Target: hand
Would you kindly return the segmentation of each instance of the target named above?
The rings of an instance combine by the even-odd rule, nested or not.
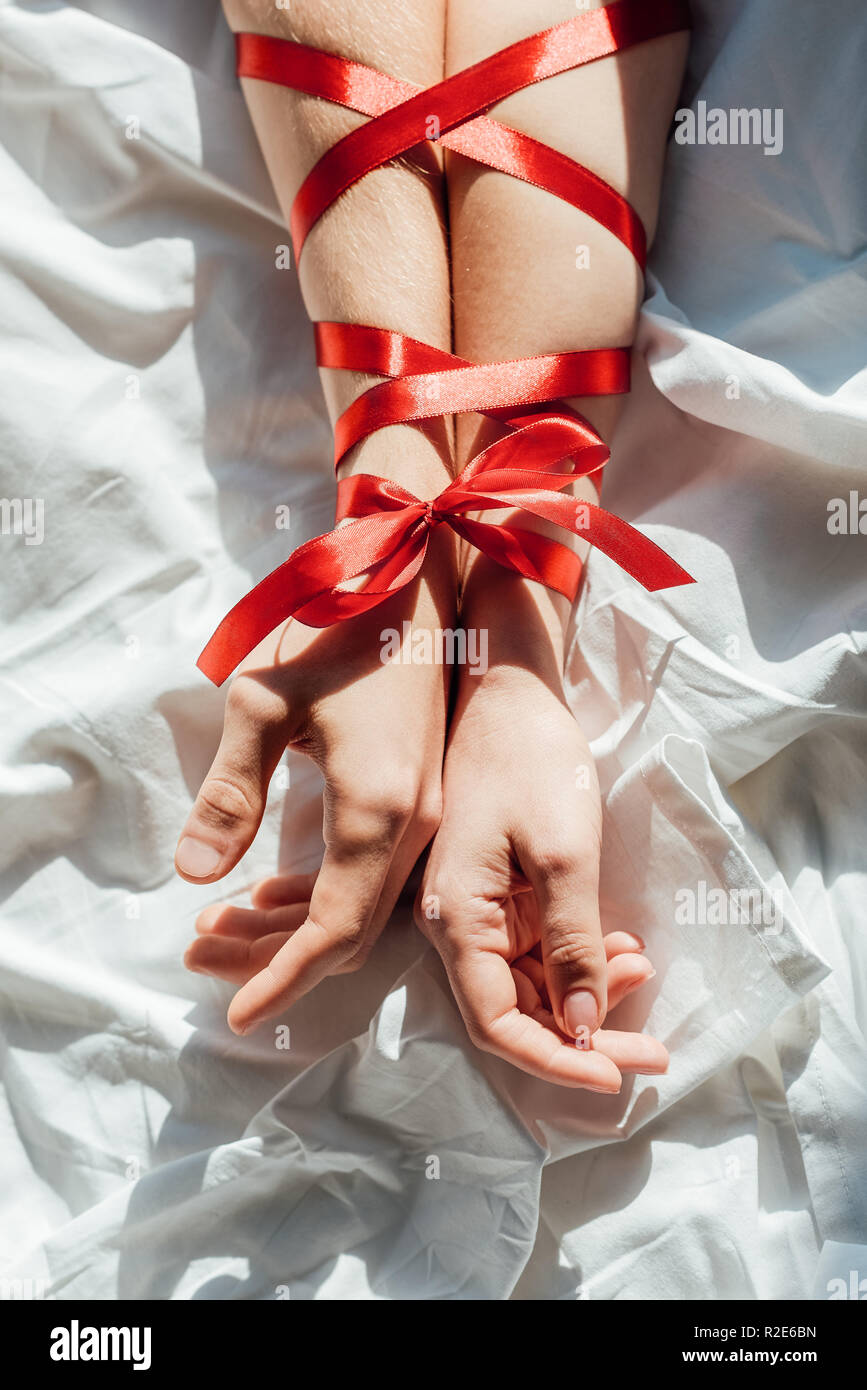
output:
[[[475,612],[486,624],[496,662],[484,676],[462,672],[444,763],[442,821],[432,845],[416,907],[416,922],[441,955],[470,1036],[476,1045],[545,1080],[612,1093],[620,1090],[623,1070],[657,1073],[667,1070],[666,1048],[646,1035],[602,1029],[605,1013],[656,973],[643,955],[641,939],[620,931],[603,938],[597,899],[602,816],[591,752],[563,697],[553,639],[535,619],[524,581],[496,578],[491,593]]]
[[[660,1073],[668,1066],[665,1048],[645,1035],[592,1028],[592,1022],[568,1026],[564,998],[575,984],[612,1009],[655,974],[639,937],[620,931],[601,937],[596,894],[599,807],[594,783],[583,807],[567,759],[584,758],[578,767],[592,767],[587,746],[571,715],[560,706],[540,710],[518,759],[510,742],[516,713],[537,710],[541,690],[498,676],[497,687],[483,686],[466,702],[474,707],[453,726],[446,763],[446,798],[442,824],[435,838],[416,908],[417,923],[442,956],[471,1038],[479,1046],[548,1081],[611,1093],[620,1090],[622,1069]],[[255,886],[252,910],[217,905],[201,913],[187,963],[242,987],[268,970],[307,920],[318,874],[274,876]],[[562,813],[571,802],[571,819]]]
[[[268,917],[228,905],[210,906],[199,920],[200,935],[186,954],[187,967],[242,984],[229,1009],[229,1025],[240,1034],[282,1011],[327,975],[360,967],[388,918],[404,883],[440,820],[442,758],[448,700],[448,667],[381,662],[381,632],[410,620],[415,631],[454,626],[454,557],[447,537],[430,548],[420,580],[370,613],[319,632],[295,622],[274,632],[246,661],[229,689],[221,744],[180,838],[175,862],[180,875],[196,883],[214,882],[234,867],[251,844],[262,820],[270,778],[287,745],[312,757],[324,773],[324,858],[304,911],[282,908]]]

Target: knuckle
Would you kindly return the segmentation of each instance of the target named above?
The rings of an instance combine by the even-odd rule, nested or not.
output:
[[[381,773],[376,779],[364,783],[331,777],[329,784],[329,798],[335,834],[343,846],[348,849],[390,845],[405,828],[413,816],[417,797],[417,787],[413,778],[405,774]]]
[[[328,848],[338,853],[341,859],[365,859],[387,853],[394,843],[396,836],[390,823],[380,815],[357,806],[350,807],[343,805],[332,811],[325,837]]]
[[[391,772],[385,776],[380,785],[378,793],[378,801],[383,815],[392,825],[403,826],[409,821],[415,810],[418,790],[415,778],[408,774]]]
[[[558,838],[548,838],[544,846],[535,853],[534,858],[538,872],[546,879],[559,879],[573,874],[580,863],[582,856],[577,838],[567,838],[562,835]]]
[[[365,924],[359,920],[352,920],[342,926],[340,933],[340,940],[342,948],[348,953],[357,953],[364,947],[367,934]]]
[[[319,929],[323,946],[326,954],[340,965],[342,971],[356,954],[362,954],[366,946],[367,937],[366,926],[362,921],[354,919],[342,922],[338,927],[327,927],[311,916],[308,920],[310,925]],[[323,910],[328,916],[330,904],[326,901],[319,903],[320,918]]]
[[[256,814],[249,796],[240,785],[222,776],[213,776],[206,779],[198,795],[196,806],[197,813],[206,822],[216,828],[230,830],[237,826],[250,820]]]
[[[547,931],[545,953],[546,963],[555,970],[589,976],[594,974],[602,968],[604,960],[604,954],[601,947],[583,935],[577,934],[573,925],[563,924]]]
[[[241,674],[230,684],[226,697],[226,720],[270,726],[284,721],[286,717],[286,703],[272,690],[253,677]]]
[[[420,833],[424,833],[426,839],[432,838],[439,828],[442,820],[443,809],[442,789],[438,786],[424,791],[418,805],[416,818]]]
[[[342,973],[355,973],[363,968],[367,962],[372,951],[372,943],[363,939],[354,949],[342,966]]]
[[[486,1024],[476,1018],[464,1016],[465,1025],[469,1039],[476,1048],[487,1053],[494,1053],[496,1050],[490,1029]]]

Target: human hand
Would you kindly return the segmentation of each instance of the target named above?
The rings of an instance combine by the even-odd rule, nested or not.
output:
[[[270,778],[287,745],[312,757],[324,774],[324,858],[304,911],[278,909],[267,921],[266,941],[256,935],[263,915],[228,905],[211,905],[199,920],[207,925],[185,955],[189,968],[229,979],[242,986],[229,1007],[229,1025],[239,1034],[283,1010],[327,975],[359,967],[367,957],[417,859],[438,826],[441,802],[441,768],[449,690],[447,666],[382,663],[380,632],[410,622],[414,631],[453,627],[455,604],[454,557],[447,535],[431,545],[420,579],[366,615],[321,631],[294,622],[275,631],[247,659],[229,688],[222,741],[180,837],[176,858],[177,871],[191,882],[210,883],[228,874],[253,842],[263,815]]]
[[[606,1013],[655,974],[638,938],[621,931],[602,936],[598,897],[602,809],[589,747],[562,694],[553,627],[542,625],[524,581],[497,575],[481,602],[476,597],[468,616],[485,623],[495,662],[483,676],[462,670],[444,765],[442,822],[433,841],[416,906],[416,922],[441,955],[471,1039],[479,1046],[548,1081],[613,1093],[620,1090],[623,1071],[662,1073],[669,1062],[665,1048],[650,1036],[602,1028]]]
[[[611,1093],[619,1092],[622,1071],[664,1072],[668,1063],[665,1048],[645,1035],[594,1028],[594,1019],[570,1025],[572,1008],[564,1002],[573,986],[591,995],[600,1018],[655,974],[639,937],[620,930],[602,937],[597,900],[600,813],[589,749],[572,715],[557,702],[543,704],[541,683],[498,670],[495,683],[470,690],[452,728],[446,762],[444,811],[417,900],[415,920],[441,955],[469,1033],[475,1044],[546,1080]],[[206,909],[196,922],[198,937],[186,956],[190,965],[242,987],[268,973],[311,916],[319,878],[313,874],[275,875],[254,887],[251,909],[219,905]],[[576,770],[592,769],[588,788],[576,793]],[[515,719],[524,716],[523,738],[515,740]],[[342,968],[355,968],[362,961],[357,955]]]

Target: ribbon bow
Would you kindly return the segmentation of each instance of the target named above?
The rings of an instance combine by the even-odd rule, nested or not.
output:
[[[585,419],[560,413],[516,418],[513,432],[482,450],[434,500],[425,502],[395,483],[366,473],[339,481],[337,520],[346,523],[305,543],[240,601],[221,622],[196,664],[218,686],[246,655],[279,624],[293,617],[312,627],[324,627],[368,611],[410,583],[422,567],[433,526],[444,524],[498,563],[574,599],[582,570],[580,559],[563,544],[512,522],[495,525],[467,514],[513,507],[583,536],[650,590],[693,582],[690,575],[642,533],[597,505],[562,493],[572,480],[596,471],[607,462],[609,450]],[[567,457],[572,466],[568,472],[554,471]],[[344,587],[362,575],[365,581],[355,590]]]

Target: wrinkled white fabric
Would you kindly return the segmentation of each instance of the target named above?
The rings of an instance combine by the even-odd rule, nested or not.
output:
[[[293,546],[331,524],[330,439],[294,271],[276,265],[286,237],[233,73],[232,44],[216,2],[93,0],[87,4],[0,4],[0,261],[3,496],[44,500],[44,540],[3,534],[0,992],[3,998],[0,1294],[31,1289],[53,1298],[448,1299],[822,1298],[867,1242],[867,1115],[864,815],[867,798],[864,536],[828,532],[828,500],[867,488],[865,189],[857,161],[865,125],[865,30],[858,0],[840,0],[833,13],[787,0],[698,0],[684,102],[784,109],[784,152],[744,146],[672,146],[628,405],[605,484],[604,504],[648,531],[700,580],[694,587],[648,596],[601,554],[592,557],[569,662],[570,695],[592,741],[606,802],[602,897],[605,926],[638,929],[659,971],[651,989],[623,1005],[621,1027],[645,1023],[672,1051],[669,1075],[631,1079],[613,1100],[546,1086],[472,1049],[435,956],[400,914],[362,973],[325,982],[276,1028],[236,1040],[224,1021],[229,988],[186,973],[180,957],[205,902],[236,896],[276,866],[316,865],[320,782],[311,765],[293,756],[279,772],[258,842],[226,883],[201,891],[172,875],[174,840],[217,743],[224,697],[196,672],[194,659],[219,617]],[[771,920],[684,921],[683,901],[719,902],[718,891],[764,894]]]

